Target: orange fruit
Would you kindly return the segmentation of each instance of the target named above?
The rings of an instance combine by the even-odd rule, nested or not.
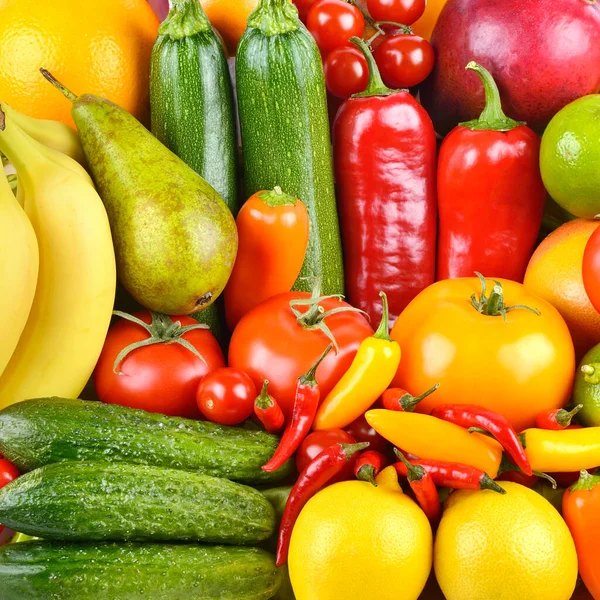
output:
[[[230,54],[234,56],[238,43],[246,29],[248,16],[258,6],[258,0],[201,0],[201,3],[212,25],[219,31],[225,42]]]
[[[157,35],[159,21],[149,4],[144,0],[105,0],[101,3],[96,0],[54,0],[50,3],[37,0],[0,0],[0,98],[17,110],[36,118],[57,120],[74,126],[70,113],[71,103],[47,82],[39,72],[40,67],[46,68],[76,94],[93,93],[110,99],[143,120],[147,118],[148,112],[150,54]]]
[[[572,336],[578,358],[600,341],[600,315],[591,304],[584,287],[582,275],[582,263],[584,251],[588,240],[600,223],[599,221],[577,219],[564,224],[547,237],[540,245],[533,255],[527,269],[524,281],[525,288],[545,299],[557,309],[566,321]]]

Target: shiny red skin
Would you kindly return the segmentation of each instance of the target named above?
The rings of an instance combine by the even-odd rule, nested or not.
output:
[[[298,378],[310,369],[331,342],[321,330],[305,330],[297,321],[289,305],[290,300],[311,298],[307,292],[287,292],[270,298],[244,316],[237,325],[231,339],[229,350],[229,366],[245,371],[252,378],[257,388],[261,388],[265,379],[269,381],[269,393],[277,399],[286,417],[286,423],[292,413]],[[339,352],[331,351],[319,366],[316,375],[323,400],[350,366],[361,342],[374,333],[367,319],[359,313],[344,312],[326,318],[326,323],[334,335],[339,347]],[[319,303],[325,311],[349,304],[335,299],[328,299]],[[306,307],[298,306],[298,310],[304,314]]]
[[[0,489],[14,480],[19,476],[19,470],[9,461],[0,457]],[[13,531],[6,529],[0,524],[0,546],[9,542],[13,535]],[[352,476],[352,470],[351,472],[349,478]]]
[[[354,36],[361,37],[364,31],[365,25],[364,17],[358,8],[341,0],[317,0],[309,10],[306,20],[306,26],[314,38],[321,52],[325,56],[334,49],[351,45],[349,39]]]
[[[431,120],[421,105],[405,90],[390,95],[350,98],[339,110],[333,128],[334,160],[343,243],[345,251],[345,283],[349,302],[367,312],[373,324],[380,321],[382,309],[379,293],[384,290],[388,296],[391,323],[418,293],[434,282],[437,226],[436,189],[436,140]]]
[[[409,26],[416,22],[424,13],[426,6],[426,0],[367,0],[367,6],[370,16],[376,21],[391,21]]]
[[[316,0],[292,0],[298,11],[300,19],[305,23],[310,9]]]
[[[385,38],[374,51],[374,56],[378,65],[384,83],[392,89],[409,88],[420,84],[427,78],[433,69],[435,57],[431,44],[427,40],[415,35],[402,34]]]
[[[329,93],[339,98],[346,99],[355,93],[362,92],[366,88],[368,81],[368,69],[366,61],[362,53],[355,48],[345,47],[334,50],[330,53],[324,63],[324,70],[327,89]]]
[[[540,137],[526,125],[504,132],[481,130],[474,131],[459,125],[447,136],[441,146],[438,165],[438,199],[439,221],[437,271],[437,280],[474,276],[475,271],[488,277],[503,278],[521,282],[536,244],[543,216],[546,193],[540,174],[539,161]]]
[[[203,416],[210,421],[223,425],[237,425],[248,419],[253,412],[255,399],[257,395],[257,390],[251,378],[245,373],[236,369],[225,367],[215,370],[203,377],[198,387],[196,397],[198,407]]]
[[[577,98],[600,91],[600,3],[588,0],[449,0],[442,11],[432,36],[432,44],[436,53],[436,64],[432,74],[421,88],[421,100],[433,119],[438,133],[445,135],[458,123],[478,117],[484,105],[484,93],[477,74],[464,72],[469,61],[475,61],[490,71],[499,87],[505,111],[508,116],[526,123],[540,133],[559,110]]]
[[[99,399],[104,402],[175,416],[199,418],[200,414],[196,402],[196,391],[203,376],[215,369],[225,366],[225,360],[219,344],[208,329],[192,330],[182,337],[191,343],[205,359],[205,363],[180,344],[157,344],[136,349],[123,360],[119,367],[120,375],[113,372],[113,364],[119,352],[129,344],[147,339],[149,335],[142,327],[122,318],[110,328],[94,374],[95,387]],[[198,324],[193,318],[186,316],[171,317],[183,326]],[[151,323],[150,312],[143,312],[134,314],[146,323]]]
[[[367,442],[370,444],[368,449],[370,450],[379,452],[384,454],[388,452],[390,448],[390,443],[373,429],[368,423],[363,415],[344,428],[346,432],[359,443]]]
[[[589,298],[595,309],[600,313],[600,228],[597,228],[592,234],[587,243],[584,253],[582,270],[584,287]]]
[[[296,466],[299,474],[325,449],[337,443],[346,444],[355,444],[356,440],[349,434],[343,430],[339,429],[331,429],[313,432],[308,435],[302,443],[296,454]],[[328,482],[330,484],[348,480],[353,478],[353,473],[354,465],[359,455],[357,454],[342,468],[343,469]]]

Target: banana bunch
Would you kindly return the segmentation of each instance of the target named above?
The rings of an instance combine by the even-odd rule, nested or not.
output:
[[[103,345],[113,309],[116,281],[115,257],[108,219],[103,204],[83,166],[84,158],[76,133],[67,126],[50,121],[40,121],[23,115],[0,102],[0,150],[16,168],[18,179],[16,200],[4,175],[0,173],[0,356],[0,408],[30,398],[49,396],[78,397],[90,377]]]

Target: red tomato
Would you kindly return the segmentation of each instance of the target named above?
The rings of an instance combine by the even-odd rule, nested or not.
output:
[[[315,39],[320,50],[325,55],[337,48],[348,46],[350,37],[354,36],[361,37],[365,27],[364,17],[358,8],[341,0],[317,0],[310,9],[306,21],[307,27]]]
[[[311,294],[303,292],[287,292],[269,299],[245,315],[238,324],[232,336],[229,351],[229,365],[249,374],[259,390],[265,379],[269,381],[269,392],[278,400],[287,419],[292,412],[298,378],[309,370],[330,343],[329,338],[319,328],[306,329],[299,323],[290,306],[290,301],[310,299]],[[364,316],[357,312],[342,312],[325,317],[325,322],[336,339],[339,349],[338,353],[332,350],[318,368],[316,378],[320,385],[321,399],[325,397],[348,369],[361,342],[373,334],[373,330]],[[333,297],[318,303],[324,311],[342,307],[350,308],[348,304]],[[308,306],[297,306],[297,310],[305,314]]]
[[[113,367],[117,355],[130,344],[148,339],[150,335],[141,325],[122,319],[110,328],[95,371],[95,385],[98,398],[102,401],[169,415],[196,418],[200,416],[196,402],[196,391],[202,377],[215,369],[225,365],[224,356],[217,341],[208,329],[193,330],[183,334],[182,338],[191,344],[204,357],[205,363],[188,349],[177,343],[159,343],[139,348],[131,352],[119,365],[118,374],[114,372]],[[180,322],[183,327],[199,323],[187,315],[170,318]],[[149,311],[134,315],[146,323],[152,323]]]
[[[210,421],[224,425],[237,425],[248,419],[253,412],[254,402],[257,395],[257,389],[252,380],[247,374],[239,370],[231,368],[219,368],[205,376],[201,381],[197,391],[197,404],[202,414]]]
[[[356,93],[364,91],[367,86],[369,74],[367,64],[363,54],[358,49],[350,47],[343,47],[332,51],[327,57],[324,64],[325,77],[328,91],[339,98],[346,99]]]
[[[375,50],[374,55],[384,82],[388,87],[395,89],[412,87],[423,82],[432,71],[434,64],[434,52],[430,43],[419,36],[408,34],[403,34],[385,39]]]
[[[300,19],[305,23],[309,11],[312,6],[316,0],[292,0],[294,5],[297,7],[299,14]]]
[[[2,488],[14,480],[19,477],[19,472],[15,465],[14,465],[9,461],[5,459],[0,459],[0,489]]]
[[[328,429],[314,432],[308,435],[302,443],[296,454],[296,466],[300,474],[312,460],[325,449],[336,443],[349,444],[353,444],[357,442],[353,437],[343,430],[339,429]],[[354,463],[360,454],[358,452],[337,475],[329,481],[329,484],[353,479],[353,473]]]
[[[369,442],[370,446],[366,450],[374,450],[382,453],[386,453],[390,446],[387,440],[378,434],[367,422],[364,415],[354,421],[344,429],[345,431],[355,439],[357,443]]]
[[[370,15],[376,21],[390,21],[409,26],[416,22],[425,13],[426,4],[426,0],[367,0],[367,7]]]
[[[595,309],[600,313],[600,228],[597,228],[588,240],[584,253],[583,260],[583,283],[588,296]]]

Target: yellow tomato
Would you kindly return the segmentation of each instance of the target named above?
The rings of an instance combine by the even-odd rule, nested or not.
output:
[[[506,280],[499,281],[505,307],[523,305],[531,309],[517,307],[492,316],[485,314],[498,297],[493,295],[494,282],[487,279],[487,304],[479,310],[473,306],[471,298],[477,303],[481,300],[482,286],[478,278],[465,278],[438,282],[421,292],[398,318],[390,336],[401,345],[403,357],[392,386],[404,388],[415,395],[439,382],[440,388],[420,404],[417,410],[428,413],[437,405],[448,403],[462,403],[480,405],[504,415],[518,431],[534,425],[536,417],[543,409],[564,407],[570,395],[575,369],[574,349],[567,325],[556,309],[544,300],[526,290],[522,284]]]

